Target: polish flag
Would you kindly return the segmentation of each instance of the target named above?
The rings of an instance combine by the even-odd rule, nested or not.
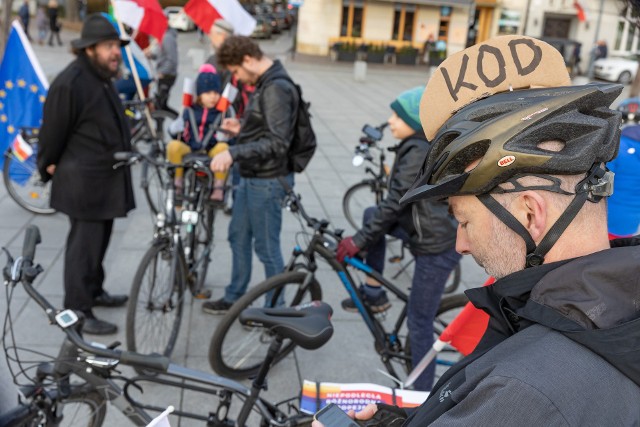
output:
[[[19,132],[15,138],[12,145],[13,154],[17,157],[20,162],[23,162],[29,158],[33,154],[33,150],[30,144],[27,143],[23,138]]]
[[[174,412],[175,408],[173,406],[169,406],[167,409],[158,416],[151,421],[146,427],[170,427],[169,418],[168,419],[170,413]]]
[[[577,17],[580,22],[585,22],[587,18],[586,19],[586,14],[584,9],[580,3],[576,0],[573,4],[577,11]]]
[[[184,78],[183,87],[182,107],[191,107],[193,103],[193,99],[195,94],[195,81],[190,78]]]
[[[130,27],[142,33],[149,34],[161,42],[168,25],[168,21],[158,1],[159,0],[114,0],[113,3],[116,15],[119,20]]]
[[[184,11],[194,22],[198,27],[207,34],[214,22],[218,19],[223,19],[231,23],[234,28],[234,33],[238,35],[250,36],[255,28],[256,24],[255,18],[248,13],[237,0],[190,0],[184,7]]]
[[[216,109],[221,112],[225,112],[234,101],[238,93],[238,89],[230,83],[227,83],[223,91],[220,99],[217,105],[216,104]]]

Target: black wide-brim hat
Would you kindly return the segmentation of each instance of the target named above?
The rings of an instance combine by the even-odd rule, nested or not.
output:
[[[100,42],[108,40],[119,40],[122,46],[129,44],[129,39],[122,39],[112,24],[106,17],[99,13],[95,13],[86,17],[82,29],[80,38],[71,41],[72,48],[81,49],[95,45]]]

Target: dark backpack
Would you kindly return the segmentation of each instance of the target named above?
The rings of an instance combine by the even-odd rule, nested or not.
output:
[[[299,103],[296,121],[295,134],[288,152],[289,160],[289,168],[297,173],[304,171],[314,154],[317,144],[316,137],[311,124],[311,115],[309,111],[310,103],[305,101],[302,96],[302,92],[301,87],[289,78],[283,77],[279,77],[290,82],[295,87],[299,97]]]

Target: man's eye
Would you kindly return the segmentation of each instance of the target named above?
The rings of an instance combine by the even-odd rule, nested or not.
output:
[[[462,229],[466,229],[468,222],[459,222],[459,225]]]

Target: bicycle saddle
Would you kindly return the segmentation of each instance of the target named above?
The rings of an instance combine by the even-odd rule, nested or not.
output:
[[[268,328],[271,332],[292,340],[296,344],[303,348],[311,350],[321,347],[329,340],[333,333],[333,327],[330,321],[330,317],[333,311],[330,305],[320,301],[314,301],[298,306],[282,308],[250,308],[243,311],[238,319],[242,324],[250,326],[258,326]]]

